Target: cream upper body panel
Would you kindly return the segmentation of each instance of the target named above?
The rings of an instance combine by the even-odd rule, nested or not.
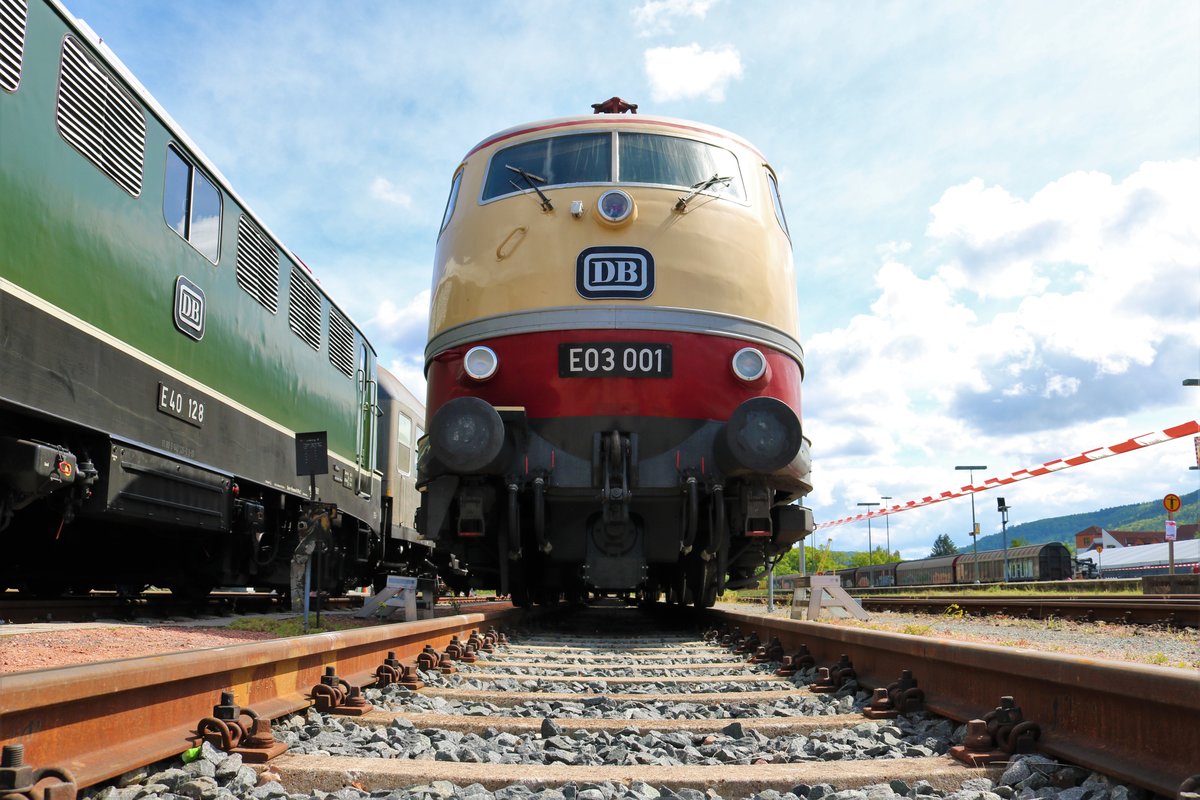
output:
[[[692,123],[648,117],[599,115],[537,124],[498,134],[472,151],[460,168],[461,179],[436,249],[429,333],[431,341],[448,330],[484,319],[549,309],[615,307],[683,309],[748,320],[798,340],[797,303],[790,242],[776,216],[767,166],[759,152],[733,135]],[[702,192],[689,200],[684,211],[677,209],[678,200],[692,191],[687,187],[606,181],[539,187],[554,209],[544,209],[540,196],[515,174],[511,194],[484,199],[483,186],[489,169],[504,169],[492,156],[514,145],[543,137],[612,131],[658,134],[701,141],[727,150],[736,156],[742,195]],[[652,291],[645,299],[585,298],[577,282],[577,263],[588,248],[640,249],[648,252],[654,265]],[[606,221],[596,208],[602,194],[617,187],[634,199],[634,218],[616,226]]]

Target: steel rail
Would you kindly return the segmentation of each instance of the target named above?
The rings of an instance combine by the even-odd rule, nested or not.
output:
[[[1037,595],[1023,596],[940,595],[936,596],[892,595],[859,595],[855,597],[864,608],[875,610],[941,614],[953,610],[986,615],[1000,613],[1018,617],[1042,619],[1057,617],[1080,621],[1100,621],[1147,625],[1162,624],[1178,627],[1200,627],[1200,596],[1174,596],[1103,597]],[[744,597],[743,602],[766,603],[766,595]],[[780,591],[780,598],[787,598],[791,592]]]
[[[329,665],[349,684],[362,687],[374,682],[374,672],[390,650],[401,660],[411,660],[428,644],[441,651],[454,635],[464,639],[474,630],[513,625],[524,613],[510,606],[503,609],[233,646],[28,672],[0,674],[0,745],[21,743],[25,748],[25,762],[38,768],[55,767],[70,770],[80,788],[89,786],[192,747],[198,721],[211,716],[222,691],[233,691],[236,703],[272,720],[313,704],[308,693]]]
[[[283,610],[282,599],[274,593],[215,592],[202,599],[182,599],[167,592],[153,592],[130,598],[119,597],[115,592],[97,592],[87,595],[49,599],[31,599],[15,592],[0,592],[0,618],[9,623],[32,623],[44,621],[93,621],[100,618],[154,617],[172,615],[225,614],[229,615]],[[475,609],[502,601],[489,597],[456,597],[444,596],[437,599],[437,608]],[[321,611],[362,607],[362,597],[351,595],[321,598]]]
[[[875,597],[859,598],[859,602],[869,610],[915,609],[924,613],[943,613],[955,606],[960,610],[973,613],[992,614],[1001,613],[1012,616],[1044,619],[1052,617],[1092,621],[1099,620],[1143,624],[1168,624],[1179,627],[1200,627],[1200,599],[1168,598],[1095,598],[1003,597],[989,598],[974,596],[948,597]]]
[[[997,706],[1001,696],[1012,695],[1027,719],[1042,726],[1038,750],[1170,797],[1175,795],[1181,783],[1200,767],[1200,675],[1185,670],[1124,663],[889,633],[803,621],[771,618],[728,611],[711,611],[712,621],[741,629],[743,635],[755,631],[764,642],[777,635],[787,653],[805,643],[820,665],[832,665],[842,653],[850,655],[859,680],[865,687],[885,687],[899,678],[902,670],[911,670],[925,694],[928,710],[961,722],[981,718]]]

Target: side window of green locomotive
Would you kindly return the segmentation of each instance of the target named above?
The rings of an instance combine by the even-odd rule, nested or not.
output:
[[[177,154],[174,149],[169,147],[167,153],[163,206],[164,220],[180,236],[186,239],[189,219],[190,180],[191,172],[190,164]]]
[[[220,249],[221,211],[222,204],[221,193],[205,173],[190,162],[172,145],[168,145],[163,198],[163,215],[167,225],[215,265],[218,261]]]
[[[790,232],[787,225],[776,177],[768,168],[766,173],[771,193],[772,200],[776,217],[778,222],[785,233],[790,239]]]
[[[464,170],[460,169],[453,178],[452,185],[445,209],[443,219],[439,231],[439,235],[447,226],[453,214],[456,204],[463,177]]]
[[[409,475],[411,471],[412,445],[412,419],[403,413],[400,412],[398,422],[398,466],[398,472],[402,475]]]

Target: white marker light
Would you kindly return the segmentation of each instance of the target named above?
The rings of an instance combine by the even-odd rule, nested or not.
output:
[[[463,360],[463,366],[468,376],[477,381],[483,381],[492,377],[498,368],[498,358],[491,348],[484,346],[476,346],[467,351]]]
[[[734,355],[731,364],[734,374],[740,379],[748,382],[756,380],[765,373],[767,364],[765,357],[757,348],[748,347],[740,350]]]

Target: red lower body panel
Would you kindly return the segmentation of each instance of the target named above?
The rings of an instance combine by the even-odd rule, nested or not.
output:
[[[473,344],[489,346],[498,356],[499,368],[489,380],[479,383],[465,374],[461,361],[470,346],[448,349],[432,359],[428,371],[427,414],[431,417],[445,402],[460,396],[477,396],[496,407],[523,407],[530,419],[569,417],[658,417],[699,420],[726,420],[737,406],[750,397],[765,396],[782,400],[800,416],[801,373],[799,364],[788,355],[765,346],[723,336],[647,330],[567,330],[484,339]],[[652,374],[662,345],[670,346],[670,377],[564,377],[559,367],[575,367],[578,373],[610,366],[617,372],[628,366],[651,368],[645,374]],[[747,346],[757,347],[767,359],[766,374],[748,383],[735,376],[730,365],[735,353]],[[586,348],[587,344],[614,345],[631,342],[649,347],[632,349],[617,347]],[[576,347],[563,357],[559,347],[564,345]]]

